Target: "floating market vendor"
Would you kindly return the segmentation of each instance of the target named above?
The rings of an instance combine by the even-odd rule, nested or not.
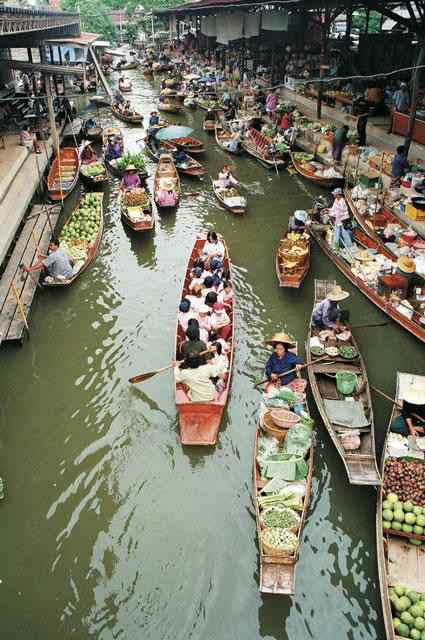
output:
[[[148,123],[149,127],[153,127],[158,125],[159,123],[159,117],[157,112],[155,111],[154,111],[150,113],[150,117]]]
[[[174,206],[177,202],[177,194],[174,188],[174,184],[172,180],[168,178],[161,178],[159,184],[159,190],[157,195],[156,200],[160,206],[166,207],[170,207]]]
[[[313,326],[323,329],[329,329],[338,330],[341,325],[347,325],[349,320],[349,310],[340,310],[338,303],[339,302],[349,297],[349,293],[343,290],[340,285],[335,285],[328,294],[327,297],[315,305],[312,316],[312,322]]]
[[[111,160],[120,158],[122,153],[122,146],[120,142],[115,135],[108,136],[108,144],[105,152],[105,156],[107,160]]]
[[[52,238],[49,245],[49,256],[41,255],[37,263],[29,267],[24,266],[24,270],[28,273],[41,269],[45,267],[50,275],[45,279],[51,281],[56,280],[60,280],[62,281],[70,279],[73,275],[73,270],[72,268],[73,262],[68,255],[65,249],[61,248],[59,239]]]
[[[281,130],[279,131],[285,131],[290,128],[292,127],[292,116],[290,112],[285,111],[282,116],[279,129]]]
[[[188,388],[187,394],[190,400],[197,402],[209,402],[215,400],[216,389],[210,378],[219,378],[225,380],[226,374],[213,364],[206,364],[202,365],[201,358],[197,352],[189,351],[185,358],[185,369],[180,369],[176,365],[174,369],[176,383],[184,383]]]
[[[147,130],[147,143],[154,153],[155,154],[157,154],[160,150],[161,146],[160,142],[157,137],[157,129],[154,127],[152,127]]]
[[[204,118],[204,122],[209,121],[214,121],[216,120],[215,115],[211,108],[208,108],[207,112]]]
[[[425,384],[421,382],[414,382],[404,393],[403,401],[400,415],[394,421],[391,426],[391,431],[406,437],[410,435],[415,436],[423,436],[425,425]]]
[[[303,362],[297,355],[289,350],[294,348],[295,344],[289,335],[279,332],[274,335],[271,339],[266,340],[266,344],[270,345],[274,347],[274,351],[268,359],[266,363],[265,370],[266,376],[270,381],[275,382],[280,381],[280,385],[284,386],[289,384],[297,378],[297,372],[301,370]],[[279,377],[280,374],[290,371],[295,368],[297,370],[292,373]]]
[[[332,156],[335,161],[338,162],[340,161],[343,149],[346,143],[349,129],[348,125],[343,125],[343,127],[340,127],[335,130],[332,141]]]
[[[91,164],[95,162],[97,162],[98,159],[91,144],[89,144],[85,146],[85,147],[82,151],[80,157],[83,165]]]
[[[391,174],[390,189],[400,188],[402,179],[408,166],[408,162],[405,153],[405,145],[399,145],[396,150],[396,153],[393,160],[391,170]]]
[[[288,231],[292,232],[295,231],[299,231],[302,233],[305,229],[308,222],[308,215],[306,211],[302,210],[295,210],[294,215],[289,218],[288,227]]]
[[[188,155],[183,151],[185,150],[178,150],[172,153],[173,160],[176,165],[183,164],[183,163],[190,164],[190,159]]]
[[[121,183],[120,187],[121,191],[126,191],[124,190],[140,187],[141,183],[141,179],[137,173],[137,170],[134,164],[129,164],[126,169],[123,177]]]
[[[414,271],[416,271],[416,264],[414,260],[406,256],[401,256],[397,261],[397,265],[396,274],[402,277],[406,280],[407,286],[406,297],[408,298],[414,295],[416,287],[423,289],[425,283],[425,279]]]
[[[239,182],[234,178],[230,172],[230,168],[225,164],[222,169],[219,173],[218,179],[214,181],[214,186],[220,188],[226,189],[232,184],[239,184]]]
[[[351,235],[345,227],[350,221],[350,217],[347,204],[343,197],[343,192],[341,188],[336,188],[332,193],[335,199],[333,205],[327,212],[330,217],[334,219],[333,228],[332,246],[335,248],[340,248],[340,238],[343,247],[351,247],[353,243],[352,242]]]

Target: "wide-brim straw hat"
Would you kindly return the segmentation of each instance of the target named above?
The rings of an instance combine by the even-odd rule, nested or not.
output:
[[[174,188],[174,184],[172,180],[169,178],[162,178],[160,181],[160,188],[167,190],[171,190]]]
[[[401,271],[408,273],[413,273],[416,269],[416,264],[414,260],[413,259],[406,256],[401,256],[397,261],[397,265]]]
[[[374,260],[374,256],[370,253],[364,249],[359,249],[353,256],[354,258],[360,262],[367,262],[372,261]]]
[[[412,404],[419,405],[425,404],[425,384],[420,382],[414,382],[404,393],[403,399]]]
[[[332,290],[328,293],[327,297],[330,301],[334,301],[337,302],[342,300],[348,298],[350,294],[348,292],[344,291],[340,285],[335,285]]]
[[[293,339],[288,334],[281,332],[279,332],[274,334],[274,336],[270,339],[266,340],[266,344],[273,346],[274,346],[278,343],[282,343],[288,347],[289,348],[293,348],[295,347],[295,343]]]
[[[126,170],[127,171],[128,171],[132,170],[137,171],[137,169],[134,164],[130,163],[132,164],[127,165]]]

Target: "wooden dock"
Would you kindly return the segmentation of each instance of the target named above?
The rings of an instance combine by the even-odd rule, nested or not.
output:
[[[28,217],[0,281],[0,342],[10,340],[23,342],[26,331],[25,322],[19,307],[13,288],[14,283],[26,320],[28,319],[36,290],[40,272],[34,272],[30,275],[23,270],[21,265],[32,265],[39,261],[36,245],[36,241],[42,254],[46,254],[50,240],[62,207],[58,205],[47,213],[45,205],[35,205]]]

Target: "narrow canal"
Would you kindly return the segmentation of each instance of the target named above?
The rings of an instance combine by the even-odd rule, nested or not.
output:
[[[316,246],[310,272],[300,291],[279,290],[274,267],[276,246],[292,210],[309,206],[318,190],[283,169],[278,177],[248,157],[234,158],[216,147],[213,136],[201,130],[202,111],[194,111],[169,119],[193,126],[195,136],[205,140],[207,151],[202,161],[208,173],[203,181],[183,177],[183,192],[199,191],[199,197],[183,196],[176,214],[158,214],[154,234],[136,236],[122,226],[116,204],[119,182],[111,177],[106,197],[105,232],[97,257],[72,288],[38,291],[31,319],[31,339],[22,347],[6,345],[0,353],[0,461],[8,495],[0,506],[2,546],[0,567],[1,629],[4,640],[76,638],[170,640],[334,639],[373,640],[384,637],[375,554],[375,489],[350,487],[342,465],[323,426],[317,421],[313,494],[302,543],[294,598],[261,596],[258,587],[258,554],[251,488],[253,438],[259,395],[251,384],[261,377],[268,350],[263,340],[284,326],[298,338],[302,354],[312,305],[314,278],[336,278],[351,294],[348,303],[354,322],[377,322],[387,318],[353,288]],[[170,371],[134,388],[127,382],[129,376],[164,365],[173,357],[176,315],[184,271],[195,237],[215,228],[228,241],[236,291],[236,346],[231,393],[215,449],[181,447]],[[394,392],[396,370],[420,372],[421,344],[397,325],[356,331],[371,381],[388,393]],[[218,206],[211,189],[211,179],[226,161],[248,189],[248,214],[238,218]],[[146,116],[153,107],[156,81],[144,79],[138,71],[129,72],[135,87],[134,105]],[[391,407],[374,397],[378,454]],[[114,122],[124,130],[127,145],[134,148],[143,131]],[[76,191],[65,204],[68,215],[80,196]],[[150,188],[156,165],[148,159]],[[100,119],[104,126],[113,120],[104,110]]]

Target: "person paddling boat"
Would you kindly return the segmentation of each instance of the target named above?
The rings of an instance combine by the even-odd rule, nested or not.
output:
[[[273,346],[274,350],[268,359],[265,368],[266,377],[273,383],[279,384],[281,386],[289,386],[297,377],[297,372],[301,370],[304,363],[295,353],[289,350],[295,348],[295,343],[289,335],[282,332],[278,332],[270,339],[266,340],[266,344]],[[295,368],[296,371],[280,378],[278,376]]]

